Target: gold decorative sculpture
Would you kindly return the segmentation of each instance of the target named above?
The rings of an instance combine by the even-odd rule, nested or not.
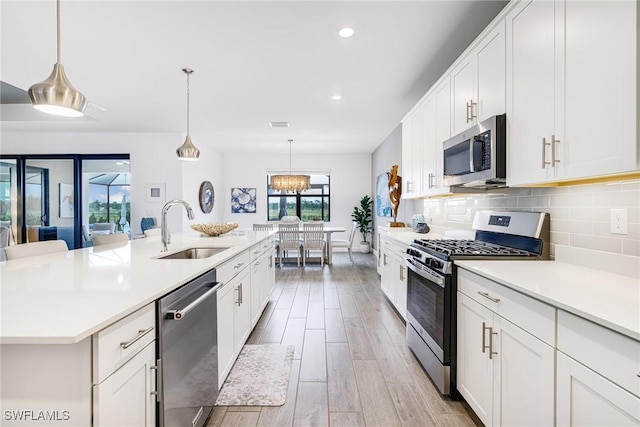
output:
[[[402,178],[398,174],[398,165],[393,165],[390,172],[387,172],[389,193],[389,196],[392,207],[393,222],[389,224],[392,227],[403,227],[406,225],[402,222],[397,222],[397,217],[402,191]]]

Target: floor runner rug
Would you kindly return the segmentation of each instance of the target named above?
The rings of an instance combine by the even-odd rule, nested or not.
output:
[[[217,399],[216,406],[282,406],[285,402],[294,353],[294,346],[274,345],[245,345],[225,381]]]

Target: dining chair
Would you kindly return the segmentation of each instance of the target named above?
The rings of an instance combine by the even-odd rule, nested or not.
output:
[[[300,236],[300,231],[298,223],[293,224],[280,224],[278,229],[279,241],[279,258],[280,268],[283,264],[283,254],[286,255],[286,251],[291,250],[296,250],[296,255],[298,267],[300,266],[300,249],[301,245]]]
[[[300,222],[300,218],[298,216],[292,215],[286,215],[288,216],[284,216],[279,220],[283,223],[298,223]]]
[[[5,253],[7,260],[13,260],[28,257],[42,255],[51,253],[68,251],[67,243],[63,240],[49,240],[47,241],[41,241],[8,246],[5,249]]]
[[[116,233],[114,234],[97,235],[93,236],[93,245],[98,246],[110,244],[121,243],[128,242],[129,239],[127,234],[123,233]]]
[[[161,235],[161,229],[159,228],[151,228],[149,229],[145,229],[143,233],[145,238],[147,238]]]
[[[93,226],[92,231],[93,229],[93,234],[111,234],[115,233],[116,225],[115,223],[94,223]],[[101,233],[96,233],[96,232],[100,232]]]
[[[270,224],[258,224],[254,223],[253,226],[253,231],[270,231],[274,229],[274,225],[272,223]]]
[[[306,255],[312,250],[320,250],[321,267],[324,265],[324,253],[326,245],[326,242],[324,238],[324,222],[310,222],[308,223],[303,223],[303,241],[302,245],[303,261],[303,267],[306,266]]]
[[[348,236],[348,239],[331,239],[330,248],[329,248],[332,253],[334,248],[347,248],[348,254],[352,265],[354,262],[352,254],[352,249],[354,237],[356,233],[357,229],[357,223],[353,221],[353,224]]]

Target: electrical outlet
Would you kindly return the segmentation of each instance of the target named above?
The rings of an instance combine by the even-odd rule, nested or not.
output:
[[[610,210],[610,230],[612,234],[621,234],[625,235],[628,234],[628,209],[624,208],[618,208]]]

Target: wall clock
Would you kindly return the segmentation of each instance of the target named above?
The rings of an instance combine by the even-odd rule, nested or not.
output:
[[[211,213],[214,203],[214,198],[215,198],[213,186],[210,181],[202,181],[199,191],[199,201],[202,212],[207,213]]]

